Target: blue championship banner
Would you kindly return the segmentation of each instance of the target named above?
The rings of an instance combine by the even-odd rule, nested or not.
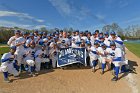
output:
[[[80,63],[86,66],[87,66],[86,61],[86,49],[84,48],[73,48],[69,47],[71,48],[61,48],[59,53],[58,56],[58,60],[57,67],[60,67],[75,63]]]

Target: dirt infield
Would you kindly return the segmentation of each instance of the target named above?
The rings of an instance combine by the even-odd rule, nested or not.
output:
[[[136,68],[136,70],[138,74],[121,74],[120,76],[120,80],[116,82],[111,82],[111,78],[113,77],[111,74],[111,72],[107,72],[103,75],[99,74],[101,70],[97,70],[97,72],[93,73],[92,74],[91,69],[85,68],[81,69],[77,68],[69,68],[64,70],[60,69],[50,70],[45,71],[41,71],[40,75],[39,75],[36,77],[30,77],[26,74],[24,72],[21,76],[21,79],[15,79],[11,76],[10,78],[12,81],[13,82],[8,84],[3,82],[3,77],[1,73],[0,76],[0,93],[139,93],[138,90],[139,88],[140,90],[140,81],[137,80],[140,78],[139,71],[140,73],[140,68],[138,67],[140,63],[140,58],[137,57],[129,51],[127,49],[127,57],[130,61],[128,62],[130,63],[132,68]]]

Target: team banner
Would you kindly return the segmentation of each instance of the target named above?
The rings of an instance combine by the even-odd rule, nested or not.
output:
[[[57,67],[65,66],[71,64],[76,63],[80,63],[86,66],[87,65],[86,62],[86,49],[84,48],[74,48],[68,47],[70,48],[61,48],[59,53],[58,56],[58,60]]]

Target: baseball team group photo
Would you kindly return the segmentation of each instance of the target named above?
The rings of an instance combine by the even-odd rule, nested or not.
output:
[[[70,93],[130,93],[139,93],[140,83],[139,79],[140,77],[139,73],[140,71],[139,67],[140,57],[140,32],[139,17],[135,16],[139,14],[136,10],[138,9],[140,1],[136,0],[132,1],[120,0],[98,0],[86,0],[88,1],[80,0],[45,0],[39,1],[37,0],[33,2],[29,1],[21,1],[15,0],[11,2],[7,0],[0,2],[0,93]],[[27,3],[33,3],[30,5]]]

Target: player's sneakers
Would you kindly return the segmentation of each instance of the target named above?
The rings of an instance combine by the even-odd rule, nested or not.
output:
[[[116,76],[112,78],[111,81],[117,81],[118,80],[118,76],[117,78]]]
[[[36,77],[36,74],[33,73],[32,76],[35,77]]]
[[[16,76],[13,76],[17,79],[21,78],[20,77],[20,75]]]
[[[37,72],[35,72],[35,75],[39,75],[39,73]]]
[[[104,73],[104,71],[101,71],[100,74],[103,75]]]
[[[10,83],[10,82],[9,78],[5,78],[4,81],[4,82],[9,83]]]
[[[95,68],[94,68],[92,68],[92,72],[94,72],[95,74],[96,70]]]
[[[27,75],[35,77],[37,75],[33,73],[31,73]]]

